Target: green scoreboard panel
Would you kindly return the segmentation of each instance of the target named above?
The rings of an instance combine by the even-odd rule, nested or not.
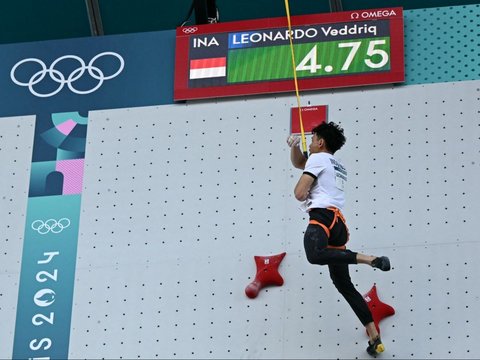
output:
[[[295,58],[301,60],[296,67],[297,77],[302,78],[352,74],[379,71],[390,71],[390,37],[368,38],[359,40],[335,41],[312,43],[294,45]],[[289,45],[283,45],[241,50],[229,50],[228,59],[229,64],[228,69],[227,83],[232,84],[244,82],[287,79],[293,78],[293,70],[291,62],[291,50]]]

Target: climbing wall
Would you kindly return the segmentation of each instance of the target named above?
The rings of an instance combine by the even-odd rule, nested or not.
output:
[[[261,98],[168,106],[92,112],[89,133],[70,350],[71,357],[140,358],[353,358],[365,356],[366,335],[360,323],[336,292],[324,268],[308,264],[303,253],[302,238],[306,220],[291,192],[300,173],[289,165],[289,150],[284,141],[289,132],[289,108],[295,105],[291,95],[273,99]],[[479,81],[445,84],[373,88],[363,91],[342,91],[305,96],[301,101],[310,105],[329,104],[329,120],[339,122],[345,129],[348,143],[338,154],[349,170],[346,214],[352,234],[351,249],[391,257],[393,270],[386,274],[365,266],[351,266],[352,278],[363,294],[376,282],[381,300],[395,307],[398,314],[382,322],[382,335],[387,347],[386,358],[475,358],[480,354],[478,330],[478,304],[480,291],[474,279],[474,262],[479,243],[474,231],[475,215],[480,210],[475,188],[480,146]],[[270,255],[288,252],[280,267],[286,285],[265,290],[254,301],[245,297],[244,288],[255,277],[254,255]]]
[[[28,191],[35,117],[31,116],[20,117],[0,118],[0,216],[1,220],[0,231],[0,320],[4,325],[0,327],[0,358],[10,358],[14,335],[14,329],[17,301],[20,264],[21,259]]]

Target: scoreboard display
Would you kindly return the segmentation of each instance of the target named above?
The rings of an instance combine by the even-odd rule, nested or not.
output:
[[[307,90],[403,82],[404,78],[403,19],[402,8],[387,8],[292,17],[292,31],[288,31],[287,18],[279,18],[193,26],[177,28],[176,40],[175,80],[174,100],[182,100],[291,91],[295,90],[290,40],[292,38],[295,61],[295,68],[300,90]]]

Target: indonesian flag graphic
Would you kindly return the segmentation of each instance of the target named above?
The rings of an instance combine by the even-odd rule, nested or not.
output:
[[[190,61],[190,79],[201,79],[205,78],[226,77],[226,57],[220,57],[216,58],[195,59]]]

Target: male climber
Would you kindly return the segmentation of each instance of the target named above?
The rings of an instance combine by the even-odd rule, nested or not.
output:
[[[300,137],[292,135],[286,140],[291,149],[291,161],[294,167],[302,169],[303,173],[295,186],[294,193],[297,200],[303,202],[302,207],[309,215],[309,223],[304,235],[304,246],[307,259],[311,264],[328,265],[330,276],[335,286],[351,307],[361,322],[365,327],[369,337],[367,352],[373,356],[383,352],[385,348],[376,329],[372,315],[362,295],[355,289],[349,274],[349,264],[366,264],[384,271],[390,270],[390,263],[388,258],[384,256],[380,257],[370,256],[348,250],[345,245],[349,238],[349,234],[344,217],[341,212],[345,202],[344,188],[347,177],[346,168],[332,155],[343,146],[346,140],[342,128],[333,122],[323,123],[312,130],[313,135],[309,149],[310,155],[307,161],[299,147]]]

